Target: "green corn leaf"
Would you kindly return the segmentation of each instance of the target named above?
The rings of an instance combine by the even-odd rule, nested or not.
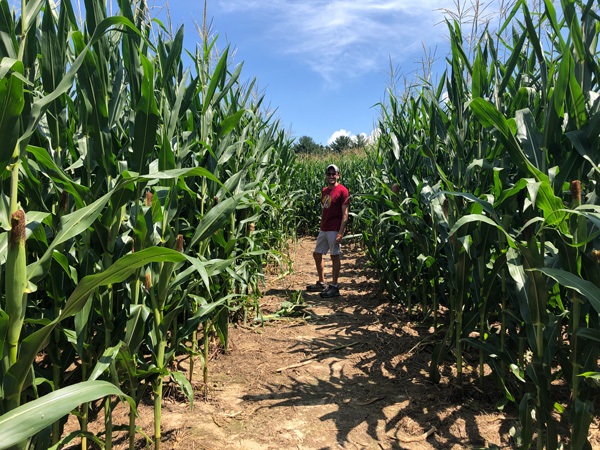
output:
[[[218,126],[217,136],[216,139],[218,140],[220,139],[232,131],[238,124],[243,115],[248,111],[243,109],[238,111],[232,115],[224,119]]]
[[[152,262],[180,262],[186,259],[185,255],[171,249],[160,247],[150,247],[137,252],[125,255],[103,272],[97,274],[85,276],[77,286],[69,298],[59,319],[62,320],[75,314],[85,302],[90,294],[98,287],[121,282],[131,275],[135,270]]]
[[[50,334],[59,322],[78,313],[86,304],[91,293],[101,286],[122,282],[139,268],[153,262],[179,262],[186,259],[185,255],[170,249],[159,247],[151,247],[138,252],[126,255],[118,260],[103,272],[87,276],[82,279],[68,299],[61,315],[49,324],[29,335],[22,340],[19,358],[15,364],[11,366],[4,379],[4,390],[5,398],[12,398],[19,396],[27,375],[36,356],[46,343]]]
[[[56,250],[55,250],[52,255],[53,260],[56,261],[66,274],[69,277],[76,276],[77,274],[76,270],[70,266],[67,258],[64,254]],[[75,282],[77,280],[75,277]]]
[[[513,72],[518,62],[521,57],[521,50],[525,41],[528,33],[524,30],[512,51],[511,55],[506,65],[505,72],[504,76],[498,89],[499,93],[502,94],[504,93],[507,86],[513,79]]]
[[[170,372],[168,373],[173,379],[178,384],[190,403],[190,407],[193,407],[193,402],[194,392],[193,388],[191,384],[184,374],[178,371]]]
[[[230,77],[227,83],[222,90],[218,93],[214,99],[214,104],[219,104],[219,103],[231,89],[234,84],[238,79],[240,75],[243,66],[243,62],[239,64],[234,72]],[[242,101],[239,105],[243,108],[246,102]],[[252,92],[250,87],[248,90],[248,95]]]
[[[449,236],[454,235],[461,227],[470,223],[477,223],[479,222],[486,223],[496,228],[505,235],[508,243],[511,247],[516,248],[516,244],[513,239],[511,235],[500,225],[490,218],[486,216],[479,214],[474,214],[461,217],[454,225],[450,231]]]
[[[578,328],[575,332],[575,334],[579,337],[581,337],[590,341],[591,341],[596,344],[600,344],[600,330],[595,329],[591,328]]]
[[[568,225],[565,219],[566,214],[563,208],[563,203],[561,199],[555,196],[549,181],[543,181],[538,188],[535,200],[535,205],[543,211],[545,220],[548,225],[555,225],[564,234],[568,234]]]
[[[224,226],[230,218],[231,213],[235,210],[239,202],[246,194],[245,191],[218,203],[217,205],[212,208],[201,218],[194,235],[188,245],[189,249],[193,248],[199,241],[202,241]]]
[[[58,30],[55,29],[55,24],[54,13],[56,6],[53,2],[48,2],[46,9],[48,11],[43,14],[41,28],[41,43],[42,53],[44,56],[41,60],[42,84],[45,92],[48,93],[53,91],[59,83],[62,75],[66,70],[66,63],[65,51],[68,47],[67,41],[68,37],[66,23],[66,14],[67,8],[64,6],[60,9]],[[46,116],[50,133],[52,136],[52,144],[53,148],[61,148],[66,146],[64,141],[65,137],[66,126],[61,114],[66,104],[66,100],[63,96],[52,103],[49,107],[49,112]]]
[[[110,347],[105,350],[103,354],[98,360],[94,368],[88,378],[89,381],[97,380],[97,378],[101,376],[110,366],[116,359],[121,347],[122,341],[115,346]]]
[[[522,442],[519,448],[524,449],[529,448],[533,437],[534,427],[533,415],[535,411],[533,395],[529,392],[524,395],[519,404],[519,417],[522,428],[521,435]]]
[[[565,48],[565,43],[562,34],[562,32],[557,19],[556,11],[552,3],[552,0],[544,0],[546,11],[546,16],[549,20],[552,27],[555,33],[554,37],[559,39],[561,50]]]
[[[204,115],[208,109],[212,102],[214,94],[216,90],[217,86],[225,76],[227,68],[227,64],[229,47],[227,47],[224,52],[216,66],[206,93],[204,96],[203,101],[202,115]]]
[[[540,41],[538,32],[535,28],[526,1],[521,1],[522,6],[522,10],[526,25],[528,34],[529,42],[531,42],[538,60],[539,64],[545,63],[545,60]]]
[[[181,53],[183,45],[184,31],[184,26],[182,25],[178,30],[172,43],[171,46],[168,58],[165,65],[161,68],[162,70],[162,82],[159,88],[163,92],[166,84],[166,83],[171,77],[176,69],[176,65],[181,61]]]
[[[564,117],[564,106],[570,78],[572,58],[568,55],[564,54],[559,66],[558,76],[555,85],[552,98],[553,105],[558,117]],[[551,130],[555,132],[558,130]]]
[[[591,378],[596,380],[600,380],[600,372],[587,372],[579,374],[579,376],[586,378]]]
[[[576,163],[580,165],[581,159],[577,157],[579,155],[592,165],[596,172],[600,172],[599,166],[595,163],[600,159],[598,157],[600,153],[598,150],[598,136],[600,136],[600,112],[598,112],[586,123],[583,129],[567,132],[566,135],[577,151],[575,158]],[[567,166],[567,168],[563,168],[564,165],[561,165],[561,173],[566,170],[571,168],[571,166]],[[571,178],[565,178],[566,175],[561,178],[564,180],[568,180]]]
[[[5,414],[0,417],[0,449],[6,449],[27,439],[65,416],[82,403],[89,402],[110,395],[124,396],[120,389],[111,383],[104,381],[86,381],[57,390],[38,399],[29,402]],[[136,405],[131,398],[125,396],[134,409]]]
[[[83,208],[61,217],[61,228],[48,248],[42,257],[27,266],[28,279],[31,283],[35,283],[43,276],[47,269],[46,265],[51,257],[54,250],[58,245],[79,234],[90,227],[99,215],[113,192],[109,192],[91,204]]]
[[[47,107],[62,95],[71,89],[75,81],[75,78],[87,55],[88,50],[100,39],[109,28],[119,26],[123,26],[127,27],[144,39],[146,39],[140,32],[128,19],[118,16],[105,18],[95,29],[87,45],[75,60],[70,64],[68,72],[63,76],[59,84],[53,92],[33,102],[30,113],[26,130],[21,135],[19,139],[19,145],[25,148],[30,137],[36,129]]]
[[[563,270],[545,267],[547,268],[539,268],[533,270],[537,270],[553,279],[563,286],[574,290],[587,298],[590,303],[599,314],[600,312],[600,288],[589,281],[585,280],[574,274]]]
[[[10,321],[9,322],[9,317],[1,308],[0,311],[0,350],[0,354],[4,354],[4,345],[6,341],[6,336]]]
[[[522,189],[526,188],[528,184],[527,180],[521,177],[513,186],[507,189],[503,190],[499,196],[497,196],[497,199],[493,206],[498,210],[502,209],[502,204],[503,202],[519,193]]]
[[[475,98],[468,104],[484,127],[490,128],[494,128],[499,131],[499,137],[505,148],[518,168],[524,172],[533,175],[538,181],[547,180],[547,176],[534,167],[524,154],[510,128],[508,122],[495,106],[481,98]]]
[[[590,424],[594,418],[592,402],[588,400],[583,401],[578,398],[574,399],[574,415],[572,427],[572,435],[571,450],[582,450],[586,448],[590,448],[590,444],[588,440]]]
[[[199,273],[204,283],[204,284],[208,291],[210,288],[210,284],[209,275],[205,267],[206,263],[201,261],[197,258],[190,256],[186,256],[187,260],[191,263],[193,268]]]
[[[143,75],[141,89],[141,97],[137,104],[134,129],[133,158],[131,162],[132,169],[143,174],[148,171],[144,166],[146,159],[153,151],[156,140],[156,133],[158,125],[159,116],[154,93],[154,71],[151,62],[144,55],[140,54],[143,70]]]
[[[23,74],[23,65],[20,61],[10,60],[6,58],[2,60],[2,71],[4,74],[0,81],[0,135],[4,141],[0,147],[0,172],[4,170],[13,155],[20,133],[19,118],[23,110],[25,102],[24,95],[23,82],[16,74]]]
[[[2,1],[0,4],[0,59],[3,60],[9,58],[16,60],[18,52],[18,43],[14,27],[13,17],[11,13],[10,6],[8,1]]]
[[[440,195],[445,194],[454,196],[458,197],[462,197],[468,200],[479,204],[483,209],[486,213],[495,218],[498,218],[498,214],[490,203],[485,200],[479,198],[469,193],[456,192],[446,191],[441,191],[435,194],[436,197]]]
[[[63,184],[65,190],[74,196],[77,207],[80,208],[84,206],[80,197],[90,191],[89,189],[79,183],[76,182],[69,178],[64,172],[51,158],[47,150],[43,148],[29,145],[27,147],[27,152],[33,156],[37,162],[47,169],[54,172],[59,176],[55,178],[57,181]]]
[[[236,294],[231,294],[212,302],[203,304],[198,307],[198,309],[194,315],[186,320],[181,329],[181,334],[185,336],[191,335],[194,330],[198,329],[198,326],[210,318],[216,309],[224,305],[229,300],[240,296]]]
[[[546,172],[546,154],[541,148],[542,135],[537,128],[533,115],[529,109],[516,111],[515,121],[517,128],[517,137],[525,154],[532,163],[534,167],[543,172]]]
[[[162,134],[166,137],[163,140],[170,141],[174,135],[180,116],[188,109],[191,98],[185,99],[186,95],[190,96],[190,91],[195,91],[194,82],[192,82],[190,86],[185,87],[189,73],[189,68],[183,75],[183,76],[177,85],[175,99],[170,110],[168,110],[165,119],[165,132]],[[185,100],[187,105],[182,105]]]
[[[529,304],[526,286],[527,284],[527,277],[523,268],[518,250],[514,248],[510,248],[507,253],[507,266],[509,273],[515,284],[515,289],[518,295],[520,312],[523,321],[527,323],[532,323],[532,315],[529,308]]]
[[[168,170],[157,172],[153,172],[149,174],[145,175],[131,174],[126,172],[122,175],[127,175],[117,185],[115,189],[141,181],[169,180],[181,177],[199,176],[207,178],[223,187],[227,190],[225,187],[216,176],[206,169],[202,167],[193,167],[195,168],[177,169]]]
[[[88,439],[88,445],[92,442],[96,443],[99,448],[103,448],[106,443],[94,434],[90,432],[84,432],[80,430],[69,433],[61,438],[54,446],[49,447],[49,442],[42,448],[46,448],[49,450],[60,450],[64,448],[75,439],[85,437]],[[37,446],[40,443],[36,443]]]
[[[160,171],[169,170],[175,170],[176,164],[172,148],[167,133],[163,133],[162,138],[162,142],[159,151],[159,163],[158,163]]]
[[[127,322],[126,331],[124,342],[132,352],[136,353],[143,340],[145,332],[145,324],[152,311],[145,305],[141,304],[136,305],[131,305],[129,315]]]
[[[569,80],[568,84],[569,88],[569,93],[570,107],[569,111],[570,115],[574,117],[576,122],[577,128],[580,129],[584,127],[587,121],[586,103],[587,103],[578,80],[575,74],[575,68],[576,64],[571,55],[569,55],[570,62],[569,73]]]
[[[535,270],[541,264],[539,254],[533,253],[538,251],[536,241],[525,246],[519,245],[519,250],[522,257],[522,269],[529,279],[529,283],[526,283],[524,292],[526,295],[524,299],[527,303],[528,313],[534,325],[547,325],[549,316],[547,311],[548,301],[548,290],[544,279],[539,272]],[[521,311],[524,316],[523,311],[524,304],[521,302]]]
[[[518,0],[514,5],[510,13],[507,17],[504,23],[501,28],[500,27],[498,34],[502,34],[505,29],[512,23],[512,20],[517,13],[518,13],[520,8],[524,6],[526,7],[526,1],[524,0]]]
[[[486,93],[487,87],[487,69],[481,52],[481,48],[478,46],[476,58],[473,67],[472,94],[473,98],[478,97],[483,97]]]
[[[31,0],[27,3],[26,18],[26,28],[24,34],[28,34],[31,28],[36,25],[38,16],[46,0]]]
[[[582,32],[579,21],[580,20],[575,10],[575,2],[570,1],[561,0],[561,5],[566,23],[570,31],[569,36],[572,40],[577,57],[579,61],[585,61],[587,52],[584,46]]]
[[[207,270],[210,277],[222,274],[235,262],[233,259],[214,259],[206,262]]]
[[[217,314],[216,319],[213,324],[221,342],[221,343],[225,349],[228,349],[228,343],[229,319],[229,310],[224,306]]]

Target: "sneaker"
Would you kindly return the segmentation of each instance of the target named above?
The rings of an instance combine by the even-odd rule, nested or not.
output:
[[[340,296],[339,288],[335,286],[329,285],[327,289],[321,293],[320,294],[321,297],[325,298],[329,298],[336,297]]]
[[[307,285],[306,288],[307,291],[318,292],[316,291],[320,292],[324,291],[326,288],[326,284],[323,282],[317,281],[315,284]]]

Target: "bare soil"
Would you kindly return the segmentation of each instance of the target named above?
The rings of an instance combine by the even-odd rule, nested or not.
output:
[[[285,277],[268,276],[266,293],[260,304],[264,317],[281,309],[282,302],[298,296],[305,303],[299,315],[252,323],[232,325],[229,334],[230,346],[226,354],[216,350],[209,365],[209,383],[204,387],[201,367],[196,363],[195,388],[197,393],[193,407],[174,392],[164,400],[162,425],[164,449],[394,449],[417,450],[446,449],[513,448],[509,429],[518,426],[518,414],[514,406],[499,412],[494,406],[501,396],[498,390],[489,380],[482,390],[475,379],[475,361],[467,362],[465,388],[454,386],[453,366],[451,360],[442,370],[441,383],[433,384],[428,377],[433,342],[431,325],[422,325],[416,316],[409,320],[404,309],[379,294],[377,280],[361,250],[350,245],[344,252],[340,282],[342,296],[325,300],[316,293],[305,292],[303,287],[316,281],[313,257],[314,239],[305,239],[298,243],[293,272]],[[140,417],[137,422],[148,436],[152,436],[152,407],[150,401],[140,406]],[[120,405],[115,412],[115,423],[127,424],[126,408]],[[117,432],[114,449],[127,449],[127,436]],[[591,429],[592,447],[600,448],[597,419]],[[138,438],[139,448],[152,448],[143,438]],[[188,371],[188,359],[178,363],[180,370]],[[326,256],[326,274],[331,272],[329,260]]]

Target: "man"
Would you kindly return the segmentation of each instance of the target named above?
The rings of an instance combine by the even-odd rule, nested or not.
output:
[[[318,277],[317,283],[307,286],[307,291],[322,291],[320,296],[326,298],[336,297],[340,295],[338,284],[338,278],[341,266],[340,257],[341,242],[348,219],[349,211],[349,194],[347,188],[339,183],[340,171],[336,165],[330,164],[326,170],[326,179],[328,186],[321,191],[322,214],[320,230],[313,256],[315,260]],[[326,288],[324,276],[324,269],[323,256],[329,251],[332,262],[332,283]]]

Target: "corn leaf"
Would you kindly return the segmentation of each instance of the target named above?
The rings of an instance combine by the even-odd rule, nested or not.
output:
[[[242,197],[247,194],[243,192],[218,203],[217,205],[212,208],[201,218],[195,233],[188,245],[188,248],[193,248],[197,242],[202,241],[211,235],[216,231],[222,228],[223,226],[230,218],[231,213],[235,210]]]
[[[110,395],[124,395],[118,387],[106,381],[87,381],[59,389],[38,399],[29,402],[5,414],[0,417],[0,449],[5,449],[21,442],[47,427],[69,413],[80,404],[92,401]],[[135,407],[134,403],[130,401],[131,406]]]
[[[20,128],[18,121],[25,104],[24,96],[23,81],[16,74],[23,74],[23,65],[20,61],[10,60],[7,57],[2,63],[2,71],[7,73],[0,79],[0,135],[4,141],[0,147],[0,172],[4,170],[15,150],[15,146],[19,136]],[[10,67],[9,71],[5,70]]]
[[[159,118],[158,114],[158,110],[154,94],[154,72],[152,64],[144,55],[140,55],[143,69],[143,75],[141,87],[141,97],[138,102],[136,110],[134,127],[133,158],[131,162],[132,169],[140,173],[147,173],[144,163],[153,150],[156,140],[156,133]]]
[[[83,308],[92,292],[99,287],[121,282],[141,267],[152,262],[179,262],[186,259],[185,255],[170,249],[158,247],[151,247],[138,252],[126,255],[118,260],[103,272],[87,276],[82,279],[68,299],[60,316],[44,327],[27,336],[22,342],[19,359],[8,371],[4,380],[4,390],[5,398],[19,396],[26,377],[37,354],[43,347],[50,334],[59,322],[74,315]]]
[[[590,303],[599,314],[600,312],[600,288],[589,281],[585,280],[574,274],[563,270],[546,267],[547,268],[542,268],[534,269],[539,271],[553,279],[563,286],[576,291],[587,298]]]
[[[216,90],[217,86],[225,76],[227,68],[227,64],[229,47],[227,47],[224,52],[216,66],[206,93],[203,99],[203,103],[202,114],[204,115],[207,111],[212,102],[214,94]]]

